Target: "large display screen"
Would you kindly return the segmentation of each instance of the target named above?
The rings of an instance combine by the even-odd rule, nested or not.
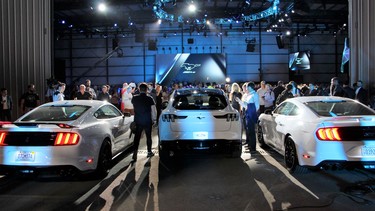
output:
[[[298,52],[290,54],[289,57],[289,67],[291,71],[302,70],[309,70],[310,68],[310,52],[306,51],[301,51],[303,52]]]
[[[226,73],[226,61],[225,54],[198,54],[183,53],[179,54],[160,54],[156,55],[156,70],[155,75],[156,83],[163,85],[170,85],[177,82],[178,83],[182,82],[193,83],[209,83],[207,82],[213,83],[214,82],[218,84],[225,83]]]

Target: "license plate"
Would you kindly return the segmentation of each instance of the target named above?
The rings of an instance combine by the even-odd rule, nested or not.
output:
[[[16,161],[30,161],[28,162],[32,161],[31,162],[35,161],[35,154],[36,154],[35,152],[31,152],[19,151],[18,153],[17,151],[16,157]]]
[[[375,156],[375,147],[362,147],[362,156]]]
[[[208,132],[193,132],[193,138],[196,139],[207,139],[208,137]]]

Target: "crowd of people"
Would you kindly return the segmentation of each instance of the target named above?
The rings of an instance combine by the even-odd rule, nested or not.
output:
[[[341,84],[338,77],[333,77],[331,81],[330,85],[322,84],[317,85],[312,83],[299,85],[295,82],[291,81],[286,84],[282,81],[278,81],[275,85],[262,81],[258,84],[251,82],[226,84],[206,83],[175,83],[169,87],[151,83],[141,83],[137,86],[134,82],[124,83],[120,86],[102,85],[100,91],[96,86],[92,88],[91,80],[87,79],[84,84],[72,87],[70,90],[66,90],[67,87],[65,83],[58,82],[50,86],[45,95],[45,102],[69,100],[80,100],[84,99],[93,100],[101,100],[110,102],[123,112],[128,112],[136,117],[137,113],[136,105],[140,109],[145,109],[149,112],[153,113],[151,108],[155,107],[156,116],[149,119],[154,125],[161,114],[161,108],[162,102],[167,101],[173,90],[181,88],[213,88],[222,89],[227,95],[232,106],[242,114],[244,121],[244,127],[246,131],[246,144],[250,151],[255,151],[256,140],[255,129],[259,114],[263,113],[265,110],[274,108],[285,100],[289,98],[304,96],[337,96],[350,98],[372,107],[369,98],[369,94],[360,80],[351,86],[347,83]],[[42,104],[37,92],[34,84],[29,84],[27,90],[21,97],[18,102],[22,114],[27,112]],[[11,112],[14,106],[12,98],[8,93],[6,88],[2,88],[1,91],[2,98],[0,110],[0,121],[12,121]],[[149,101],[147,109],[140,106],[140,102],[145,102],[144,99],[153,99],[153,104]],[[148,133],[150,128],[149,126],[139,126]],[[137,100],[133,97],[143,95],[143,101]],[[137,160],[135,155],[132,160]],[[150,98],[145,98],[145,94]],[[137,139],[139,135],[136,134]]]
[[[340,96],[355,99],[364,104],[372,106],[367,91],[364,87],[362,81],[358,81],[351,86],[347,83],[341,84],[338,77],[331,78],[331,84],[298,84],[292,81],[286,84],[281,81],[274,85],[262,81],[258,84],[254,84],[254,88],[259,96],[259,113],[263,113],[267,109],[272,109],[283,101],[288,98],[302,96]],[[92,80],[88,79],[82,84],[73,86],[68,88],[65,83],[58,82],[49,86],[45,96],[44,102],[48,102],[66,100],[76,100],[85,99],[104,100],[112,103],[121,110],[134,114],[134,109],[131,100],[134,94],[138,94],[139,90],[135,82],[131,82],[113,86],[105,84],[99,87],[90,85]],[[196,83],[181,82],[175,83],[169,87],[151,83],[147,83],[149,96],[152,96],[157,106],[158,118],[161,111],[161,103],[168,100],[169,95],[174,89],[195,87],[216,88],[222,89],[226,92],[233,107],[240,110],[240,106],[238,102],[234,100],[237,97],[241,99],[246,92],[248,83],[217,84],[215,83]],[[40,105],[41,101],[37,92],[34,84],[29,84],[27,90],[18,101],[21,113],[25,113]],[[14,105],[13,101],[6,88],[1,88],[2,100],[2,105],[0,108],[0,121],[11,121],[11,111]]]

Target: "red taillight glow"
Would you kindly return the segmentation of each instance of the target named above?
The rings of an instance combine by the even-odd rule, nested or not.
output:
[[[57,124],[57,126],[59,126],[61,128],[73,128],[73,126],[66,124]]]
[[[317,130],[316,134],[319,140],[325,140],[330,141],[328,140],[334,141],[338,141],[342,140],[339,133],[339,128],[321,128]]]
[[[0,146],[3,146],[7,144],[4,144],[5,136],[6,138],[6,134],[7,133],[3,132],[1,133],[0,134]]]
[[[171,114],[165,114],[163,115],[162,116],[162,121],[165,122],[175,122],[175,115]]]
[[[72,145],[76,145],[78,143],[79,139],[79,135],[75,133],[58,133],[55,139],[55,141],[54,145],[57,146]]]

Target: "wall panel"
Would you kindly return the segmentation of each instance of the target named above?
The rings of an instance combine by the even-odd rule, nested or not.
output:
[[[281,80],[288,81],[290,73],[288,68],[289,58],[289,53],[297,51],[307,50],[311,50],[311,71],[300,72],[296,74],[304,75],[308,79],[313,79],[310,75],[319,72],[325,73],[320,81],[330,81],[330,78],[336,75],[338,71],[338,64],[343,48],[343,42],[345,35],[340,35],[336,37],[318,32],[312,33],[305,37],[282,37],[285,42],[285,47],[280,49],[277,44],[276,37],[279,33],[255,32],[247,32],[244,34],[240,31],[235,30],[231,31],[225,30],[221,35],[217,32],[209,32],[206,37],[202,33],[195,32],[191,34],[185,30],[182,37],[181,31],[174,31],[166,26],[162,26],[159,30],[155,31],[149,30],[145,30],[145,35],[146,39],[145,43],[135,43],[133,39],[126,37],[119,37],[119,47],[123,52],[122,57],[118,57],[116,53],[100,66],[108,65],[108,80],[119,81],[112,78],[130,78],[135,79],[133,75],[144,76],[141,81],[154,82],[155,64],[155,55],[160,54],[187,53],[226,53],[227,76],[234,80],[241,82],[248,80],[258,81],[262,79],[274,82]],[[106,38],[100,38],[98,34],[93,39],[100,39],[96,41],[95,50],[100,49],[102,54],[112,50],[111,41],[114,37],[113,35]],[[87,53],[87,57],[72,58],[73,63],[71,67],[87,67],[100,57],[93,57]],[[77,54],[84,55],[85,49],[82,47],[91,41],[80,41],[84,38],[80,37],[73,41],[77,46],[73,44],[73,54]],[[157,49],[151,50],[148,49],[148,39],[155,40]],[[254,46],[254,52],[247,52],[247,45],[250,41]],[[57,43],[59,55],[67,55],[60,52],[65,47]],[[188,43],[188,39],[192,39],[193,43]],[[78,42],[82,42],[81,47],[78,46]]]
[[[32,83],[36,85],[37,91],[43,102],[44,98],[46,79],[51,77],[52,64],[51,37],[51,23],[52,19],[51,14],[51,1],[47,0],[0,0],[0,55],[0,82],[1,86],[7,88],[15,103],[12,114],[13,118],[19,117],[20,113],[17,104],[18,100],[27,89],[27,85]]]

